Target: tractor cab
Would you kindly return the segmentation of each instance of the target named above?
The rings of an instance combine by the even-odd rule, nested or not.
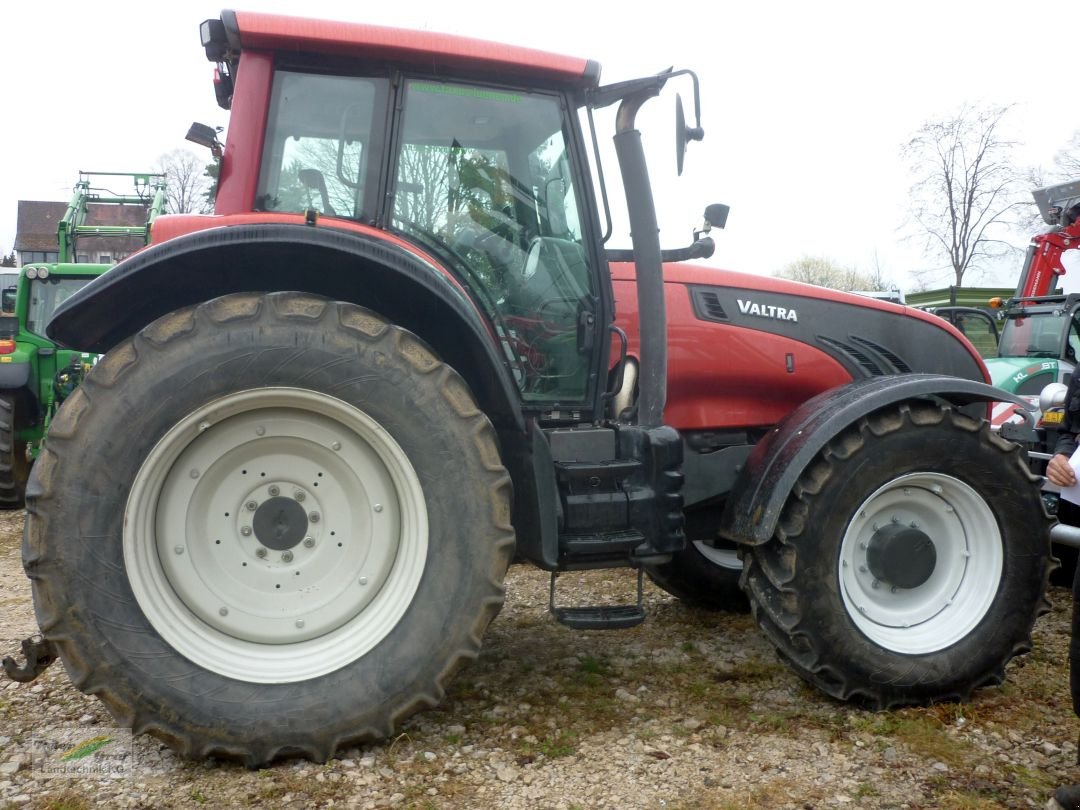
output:
[[[523,397],[528,401],[580,402],[587,393],[589,353],[578,346],[578,322],[596,312],[598,271],[585,243],[579,176],[570,168],[571,127],[559,94],[461,82],[436,82],[420,77],[404,79],[398,103],[404,110],[397,139],[381,131],[392,86],[385,76],[334,75],[281,68],[274,74],[266,136],[255,199],[256,210],[297,213],[313,210],[322,215],[386,226],[431,255],[472,293],[499,334]]]

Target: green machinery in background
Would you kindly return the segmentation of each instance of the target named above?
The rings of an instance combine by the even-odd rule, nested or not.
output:
[[[70,394],[96,359],[96,355],[59,347],[45,335],[45,327],[59,303],[110,268],[113,263],[92,263],[84,260],[91,254],[79,251],[79,239],[125,239],[121,251],[135,239],[143,246],[149,243],[150,227],[165,205],[165,178],[162,174],[81,172],[70,202],[57,227],[58,261],[54,263],[33,262],[22,267],[18,273],[0,277],[0,473],[0,509],[22,508],[29,469],[40,451],[49,422],[62,401]],[[131,191],[117,194],[93,184],[131,184]],[[109,259],[118,258],[113,250]]]

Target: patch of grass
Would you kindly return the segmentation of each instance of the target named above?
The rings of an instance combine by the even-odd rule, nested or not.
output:
[[[612,673],[610,665],[605,659],[592,656],[587,656],[582,659],[579,669],[583,672],[589,674],[605,676],[610,676]]]
[[[866,799],[880,796],[881,792],[877,787],[869,783],[860,783],[857,788],[853,791],[853,798],[860,799]]]
[[[48,798],[45,803],[40,806],[48,810],[89,810],[93,806],[87,799],[80,795],[69,790],[66,790],[58,796]]]
[[[577,736],[574,732],[568,731],[559,731],[554,737],[549,736],[540,743],[537,750],[548,758],[552,759],[569,756],[575,753]]]
[[[941,794],[935,796],[935,806],[943,810],[997,810],[1003,806],[998,798],[992,798],[964,791],[947,790]]]
[[[889,712],[857,714],[852,717],[851,729],[870,734],[893,745],[903,745],[914,755],[945,763],[951,767],[966,767],[979,759],[979,752],[971,743],[947,732],[947,726],[938,715],[941,710],[937,706],[926,709],[902,709]],[[945,711],[956,711],[962,707]]]
[[[703,787],[677,800],[668,803],[669,810],[745,810],[749,808],[779,807],[789,805],[794,797],[798,797],[800,807],[817,807],[823,804],[829,795],[823,787],[806,785],[787,777],[782,777],[769,782],[756,784],[748,788],[732,792],[728,795],[718,795],[715,787]]]

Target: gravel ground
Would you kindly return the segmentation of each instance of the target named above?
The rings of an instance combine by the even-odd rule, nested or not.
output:
[[[92,736],[111,719],[94,698],[77,693],[58,664],[30,685],[0,681],[0,807],[84,808],[97,807],[172,807],[539,808],[1002,808],[1044,807],[1055,784],[1080,780],[1076,749],[1077,725],[1067,697],[1068,591],[1053,589],[1053,610],[1037,623],[1034,652],[1011,665],[1006,685],[982,690],[972,703],[876,713],[836,703],[811,690],[780,664],[747,615],[695,612],[652,586],[646,592],[650,618],[637,629],[606,633],[569,631],[547,617],[547,576],[520,565],[509,572],[507,605],[491,627],[482,656],[457,677],[443,706],[412,718],[394,741],[347,751],[325,765],[292,760],[255,772],[228,763],[183,761],[152,738],[135,738],[124,776],[109,778],[56,778],[34,775],[31,742],[72,733]],[[35,629],[28,585],[18,558],[23,513],[0,513],[0,650],[9,655]],[[633,593],[633,575],[619,571],[569,575],[560,580],[560,594],[568,601],[604,600]]]

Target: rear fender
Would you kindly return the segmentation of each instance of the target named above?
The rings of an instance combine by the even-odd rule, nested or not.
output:
[[[722,537],[740,544],[762,545],[772,537],[784,505],[795,483],[809,464],[832,439],[859,419],[879,409],[917,398],[935,398],[949,402],[975,418],[985,418],[987,409],[982,403],[1008,400],[1029,408],[1024,400],[983,383],[943,375],[907,374],[867,378],[822,393],[808,400],[792,412],[754,448],[727,500],[719,531]]]
[[[525,431],[517,389],[489,327],[466,292],[444,270],[398,243],[372,235],[304,225],[255,223],[202,230],[155,244],[122,262],[62,303],[47,327],[48,335],[62,344],[102,354],[159,317],[180,308],[236,292],[296,290],[361,305],[418,334],[469,383],[482,406],[495,423]]]

